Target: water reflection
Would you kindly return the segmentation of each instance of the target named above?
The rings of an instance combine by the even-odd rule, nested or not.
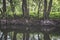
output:
[[[0,31],[0,40],[2,37],[2,40],[4,40],[4,37],[3,32]],[[7,40],[11,40],[10,36],[8,34],[7,36]]]
[[[38,40],[38,35],[40,39],[41,40],[45,40],[43,38],[43,34],[38,34],[40,35],[36,34],[30,34],[29,40]],[[23,38],[22,34],[17,34],[17,40],[23,40]],[[60,35],[59,37],[53,36],[52,35],[51,40],[60,40]],[[2,38],[2,40],[4,40],[4,37],[3,32],[0,31],[0,38]],[[9,34],[8,32],[7,36],[7,40],[12,40],[12,38]],[[2,35],[3,35],[3,36],[2,37]]]
[[[52,39],[53,40],[60,40],[60,36],[58,37],[53,36]]]
[[[0,39],[3,33],[0,31]]]

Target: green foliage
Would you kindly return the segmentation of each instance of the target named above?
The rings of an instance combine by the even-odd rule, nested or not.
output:
[[[51,12],[50,14],[50,18],[55,19],[60,19],[60,12]]]
[[[11,16],[10,17],[14,17],[14,15],[13,14],[16,14],[16,16],[19,16],[20,17],[23,13],[22,13],[22,0],[13,0],[14,3],[14,6],[15,6],[15,12],[14,13],[11,10],[10,2],[8,0],[6,1],[7,3],[6,4],[7,4],[7,8],[6,9],[8,10],[6,12],[8,16],[7,17]],[[29,8],[29,14],[31,17],[35,17],[38,18],[38,2],[39,2],[39,0],[26,0],[29,1],[27,2],[28,3],[28,8]],[[59,0],[53,0],[53,6],[52,6],[52,9],[50,13],[50,18],[52,18],[52,19],[60,19],[60,1]],[[42,18],[43,17],[43,9],[44,7],[43,7],[43,0],[42,0],[41,7],[40,9],[42,10],[40,11],[39,18]],[[0,0],[0,7],[2,9],[2,0]],[[1,15],[1,11],[0,11],[0,15]],[[49,0],[48,1],[49,2]],[[29,2],[29,3],[28,2]]]

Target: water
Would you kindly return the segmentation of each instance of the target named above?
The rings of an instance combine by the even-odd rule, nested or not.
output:
[[[30,36],[29,40],[38,40],[38,34],[30,34]],[[60,36],[58,37],[55,36],[51,37],[51,40],[60,40]],[[7,40],[11,40],[11,38],[8,34],[7,36]],[[43,37],[40,33],[39,38],[43,40]],[[0,39],[1,37],[3,33],[3,32],[0,31]],[[2,40],[4,40],[4,36],[3,35]],[[23,39],[23,38],[22,37],[22,39]]]
[[[3,34],[4,33],[0,31],[0,39],[2,37],[2,38],[2,40],[4,40],[4,35],[3,38],[2,36]],[[10,36],[8,34],[7,36],[7,40],[11,40]]]

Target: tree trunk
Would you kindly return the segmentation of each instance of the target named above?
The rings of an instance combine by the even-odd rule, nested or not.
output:
[[[49,17],[52,5],[52,0],[50,0],[47,12],[47,16],[49,20]]]
[[[29,40],[29,33],[23,33],[23,40]]]
[[[50,40],[49,34],[48,33],[44,33],[44,40]]]
[[[3,12],[1,8],[0,9],[1,14]]]
[[[14,18],[13,19],[17,18],[16,17],[15,8],[15,2],[12,0],[10,0],[10,3],[11,9],[13,13]]]
[[[4,17],[5,16],[6,8],[6,0],[3,0],[3,12],[2,16]]]
[[[52,7],[52,0],[49,1],[49,6],[47,7],[47,0],[44,0],[44,11],[43,14],[44,14],[44,19],[49,19],[50,11],[51,11],[51,7]],[[48,8],[48,9],[47,9]]]
[[[29,33],[26,33],[26,40],[29,40]]]
[[[47,10],[47,0],[44,0],[44,12],[43,13],[44,19],[47,19],[47,14],[46,16]]]
[[[35,40],[35,34],[33,34],[33,39],[31,40]]]
[[[3,12],[6,12],[6,0],[3,0]]]
[[[3,32],[4,36],[4,40],[7,40],[7,32]]]
[[[39,13],[41,10],[40,5],[41,7],[41,0],[39,0],[38,5],[38,20],[39,18]]]
[[[17,32],[14,32],[13,39],[14,40],[18,40],[16,38]]]
[[[28,18],[29,16],[27,5],[27,0],[22,0],[22,7],[23,17]]]
[[[0,39],[1,40],[2,40],[4,34],[3,33]]]
[[[23,40],[25,40],[25,33],[23,33]]]
[[[10,4],[12,12],[16,11],[15,10],[14,4],[12,3],[14,3],[13,0],[10,0]]]
[[[40,40],[39,33],[38,34],[38,40]]]

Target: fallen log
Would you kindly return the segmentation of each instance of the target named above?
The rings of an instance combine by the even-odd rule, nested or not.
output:
[[[18,19],[8,20],[4,19],[3,21],[1,18],[0,23],[0,30],[5,30],[3,31],[7,30],[11,31],[15,31],[19,30],[21,32],[25,32],[27,27],[29,30],[29,32],[47,32],[45,31],[50,32],[54,31],[58,32],[55,30],[58,30],[59,32],[60,28],[60,19],[59,21],[57,20],[34,20],[22,19]]]

